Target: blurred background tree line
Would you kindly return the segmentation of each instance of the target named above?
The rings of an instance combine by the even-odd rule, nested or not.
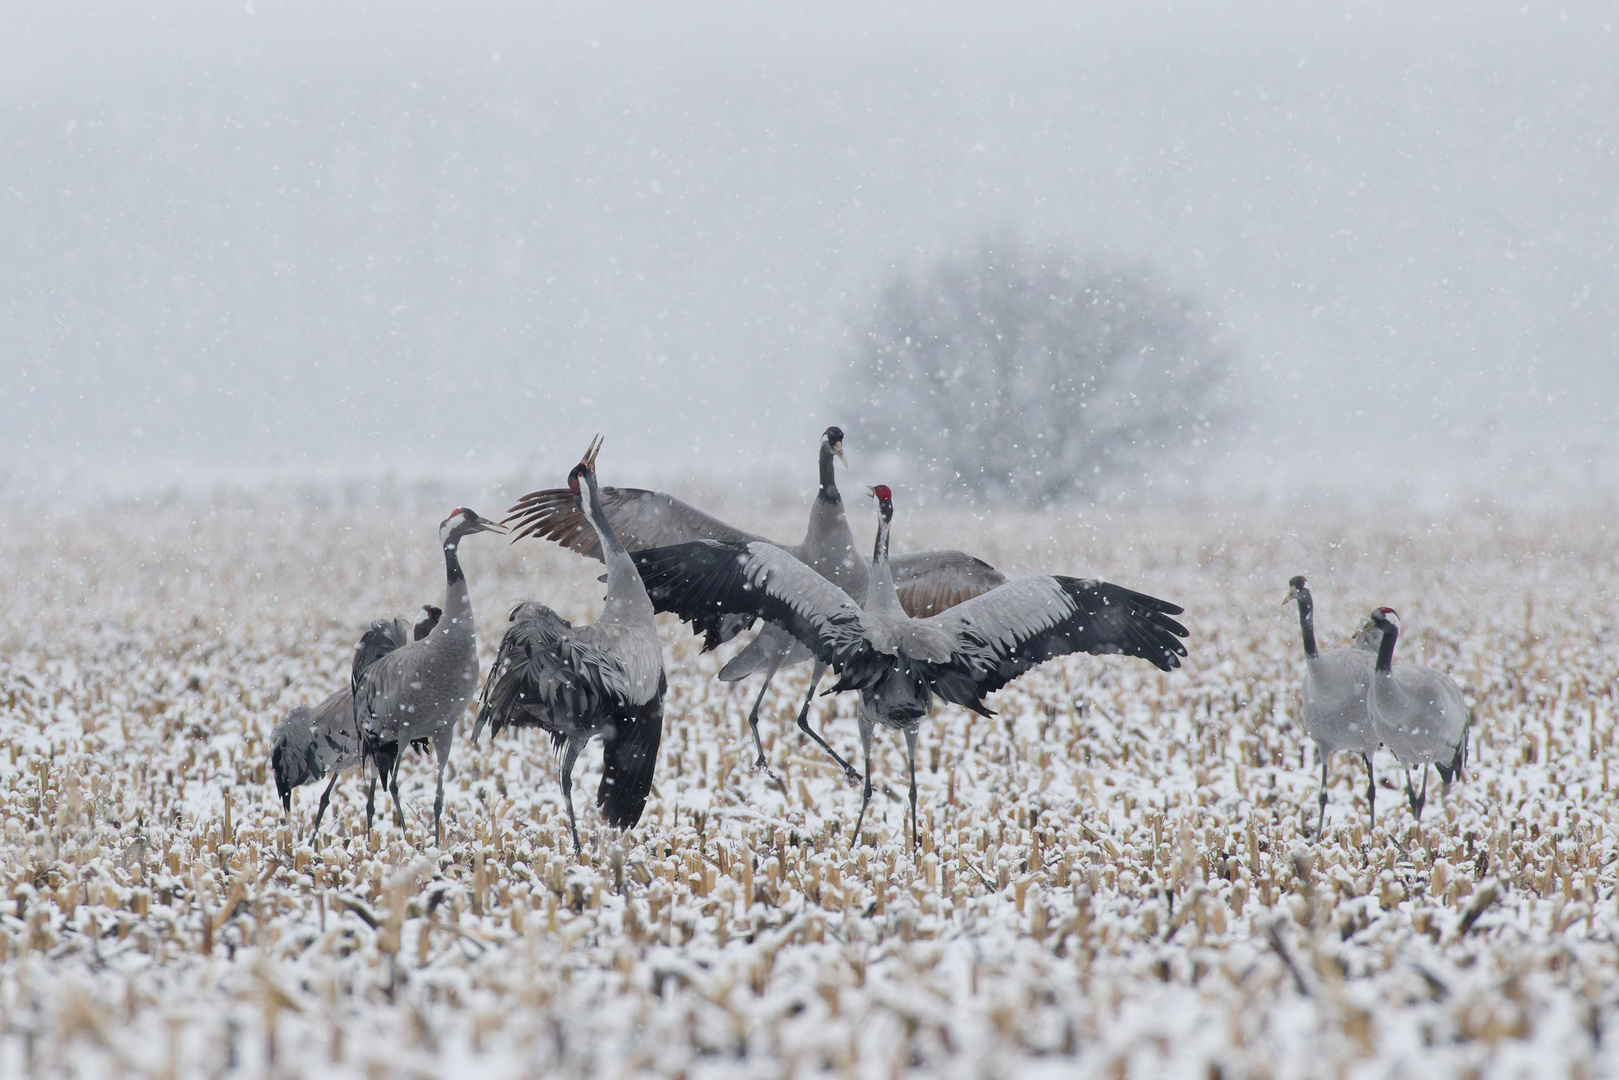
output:
[[[843,403],[854,425],[908,464],[927,472],[945,494],[1029,505],[1097,497],[1106,487],[1139,482],[1171,462],[1193,462],[1210,437],[1233,426],[1240,410],[1232,388],[1233,356],[1218,319],[1191,296],[1164,285],[1144,265],[1120,266],[1056,245],[1033,246],[1003,234],[984,238],[970,251],[897,272],[882,290],[865,324],[854,327],[848,361],[850,399]]]

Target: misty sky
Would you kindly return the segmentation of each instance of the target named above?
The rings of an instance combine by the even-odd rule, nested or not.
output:
[[[820,5],[784,13],[772,5],[255,3],[3,3],[0,14],[0,453],[7,461],[419,464],[573,456],[598,429],[625,455],[798,460],[833,420],[846,339],[887,276],[1003,229],[1150,268],[1227,320],[1259,439],[1319,451],[1365,439],[1608,443],[1619,404],[1619,14],[1607,5],[1344,5],[1301,13],[1297,4]]]

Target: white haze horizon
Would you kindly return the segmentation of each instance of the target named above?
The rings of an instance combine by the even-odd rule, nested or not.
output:
[[[0,472],[14,485],[124,490],[347,477],[560,477],[595,431],[608,436],[604,480],[635,485],[711,476],[720,485],[806,472],[818,432],[848,411],[838,396],[848,334],[896,267],[917,267],[999,230],[1147,269],[1219,314],[1236,349],[1245,421],[1196,469],[1119,482],[1123,497],[1145,502],[1294,491],[1495,493],[1555,473],[1572,494],[1614,494],[1619,379],[1619,170],[1614,15],[1599,5],[1350,5],[1327,13],[1267,2],[1221,5],[832,6],[763,12],[741,4],[566,7],[249,3],[5,5],[0,51],[0,358]]]

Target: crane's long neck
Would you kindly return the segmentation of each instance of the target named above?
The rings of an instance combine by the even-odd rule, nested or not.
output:
[[[819,453],[819,466],[820,488],[818,498],[826,503],[841,504],[841,496],[836,484],[835,473],[835,457],[830,441],[823,439]]]
[[[1314,659],[1319,656],[1313,621],[1313,599],[1308,589],[1298,589],[1297,602],[1304,649],[1307,658]]]
[[[889,542],[891,526],[890,512],[885,512],[880,508],[875,542],[864,607],[868,610],[881,610],[886,609],[903,612],[895,587],[889,562]]]
[[[1380,625],[1383,634],[1376,661],[1376,671],[1387,674],[1392,674],[1392,661],[1399,632],[1398,627],[1391,623],[1385,622]]]
[[[891,525],[891,518],[888,514],[880,512],[874,544],[872,560],[874,569],[880,565],[886,567],[888,562]]]
[[[868,578],[868,567],[862,565],[846,515],[843,501],[836,485],[833,453],[828,442],[823,440],[820,451],[820,487],[811,509],[805,540],[799,550],[801,559],[819,573],[844,589],[858,601]]]
[[[607,569],[607,594],[603,617],[628,615],[630,609],[651,619],[652,609],[639,574],[627,550],[617,536],[602,506],[593,474],[586,472],[581,478],[581,502],[583,512],[597,533]]]
[[[458,556],[459,536],[452,536],[443,543],[446,569],[446,594],[440,624],[447,632],[452,628],[460,626],[471,628],[472,612],[468,587]]]

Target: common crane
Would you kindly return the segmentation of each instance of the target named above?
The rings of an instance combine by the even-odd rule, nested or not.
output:
[[[727,614],[753,614],[781,624],[840,675],[828,692],[860,691],[859,724],[866,771],[856,839],[872,792],[869,755],[872,729],[878,725],[902,730],[906,736],[913,846],[917,843],[915,734],[935,695],[984,716],[993,716],[982,698],[1045,660],[1075,652],[1116,653],[1143,658],[1165,671],[1179,666],[1187,630],[1170,616],[1181,613],[1181,607],[1106,582],[1046,575],[1020,577],[930,617],[918,619],[907,615],[897,594],[889,558],[892,494],[886,485],[871,489],[878,501],[878,526],[864,606],[779,547],[765,543],[698,541],[641,553],[636,557],[653,603],[709,633]]]
[[[1330,754],[1343,749],[1360,755],[1368,772],[1367,794],[1370,820],[1375,823],[1375,775],[1372,761],[1380,742],[1368,709],[1367,700],[1375,658],[1372,637],[1363,632],[1357,634],[1354,648],[1333,649],[1324,653],[1318,650],[1313,619],[1313,598],[1304,576],[1293,576],[1285,603],[1297,603],[1306,662],[1302,693],[1302,713],[1305,730],[1317,746],[1322,768],[1317,837],[1321,837],[1327,800],[1328,766]]]
[[[1390,607],[1379,607],[1370,614],[1366,626],[1382,632],[1372,680],[1368,707],[1378,737],[1407,769],[1405,791],[1414,814],[1419,822],[1426,798],[1429,764],[1433,764],[1447,789],[1452,779],[1461,775],[1465,762],[1471,717],[1459,685],[1449,676],[1426,666],[1407,663],[1392,665],[1400,628],[1397,613]],[[1421,793],[1413,791],[1409,768],[1419,765],[1424,769]]]
[[[434,813],[435,842],[442,844],[443,783],[457,720],[476,691],[478,670],[474,621],[467,582],[459,560],[459,545],[465,537],[485,531],[503,531],[502,527],[465,508],[457,508],[440,525],[439,538],[446,566],[446,592],[441,616],[431,634],[383,653],[353,679],[355,718],[365,754],[392,796],[398,827],[406,827],[398,792],[398,765],[402,746],[424,739],[430,740],[437,758],[437,780]],[[368,797],[367,831],[374,815],[374,802]]]
[[[602,736],[604,765],[596,803],[611,827],[629,829],[639,821],[651,788],[661,737],[666,680],[653,608],[639,574],[605,511],[594,464],[601,444],[599,435],[569,475],[568,483],[579,510],[596,535],[607,566],[607,591],[601,616],[593,624],[574,627],[546,605],[530,600],[515,607],[484,689],[472,737],[475,743],[486,723],[494,736],[505,726],[539,727],[549,732],[561,761],[560,776],[576,857],[581,851],[572,796],[572,770],[579,755],[592,736]]]

